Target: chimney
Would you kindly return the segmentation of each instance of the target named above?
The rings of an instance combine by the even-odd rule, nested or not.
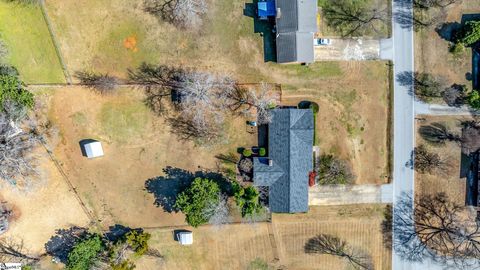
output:
[[[269,166],[273,166],[273,160],[272,159],[268,159],[268,164]]]
[[[279,8],[277,8],[276,17],[278,19],[280,19],[282,14],[281,13],[281,9]]]

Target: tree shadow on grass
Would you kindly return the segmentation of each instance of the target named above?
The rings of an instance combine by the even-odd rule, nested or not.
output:
[[[217,183],[222,191],[223,192],[231,195],[232,192],[231,187],[231,183],[227,180],[224,177],[221,173],[208,171],[201,171],[191,172],[180,168],[176,168],[168,166],[163,171],[165,175],[149,179],[145,183],[145,188],[148,192],[153,194],[155,198],[154,204],[158,207],[162,207],[168,213],[180,211],[174,206],[175,204],[177,195],[187,188],[191,184],[194,179],[198,177],[211,179]]]
[[[60,229],[56,230],[56,234],[50,238],[50,239],[45,245],[46,253],[50,255],[55,258],[59,259],[62,263],[66,263],[68,258],[68,254],[70,253],[77,241],[83,237],[87,234],[87,229],[85,228],[75,226],[67,229]]]

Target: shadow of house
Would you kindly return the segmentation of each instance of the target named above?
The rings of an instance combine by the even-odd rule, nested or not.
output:
[[[477,46],[472,49],[472,77],[472,88],[477,91],[480,90],[480,47],[477,43]]]
[[[461,23],[455,22],[447,22],[436,28],[435,30],[440,37],[445,40],[450,42],[454,42],[455,40],[456,33],[461,29],[462,25]]]
[[[462,138],[461,153],[462,157],[461,162],[460,177],[466,177],[466,187],[465,204],[468,206],[473,206],[477,207],[480,206],[478,196],[480,187],[479,184],[479,174],[480,140],[480,127],[476,126],[474,122],[464,123],[462,130]]]
[[[221,191],[230,195],[232,194],[231,185],[220,173],[207,171],[200,171],[192,172],[182,169],[168,166],[163,171],[165,175],[149,179],[145,183],[145,188],[148,192],[153,194],[155,199],[154,204],[158,207],[162,207],[167,212],[177,212],[180,210],[174,207],[177,195],[190,186],[193,180],[198,177],[211,179],[219,185]]]
[[[258,0],[254,0],[253,3],[246,3],[243,12],[244,16],[253,18],[254,22],[254,33],[259,33],[263,37],[264,61],[267,62],[277,62],[276,56],[276,52],[275,29],[275,21],[273,18],[269,18],[266,20],[261,20],[257,15],[257,10]]]
[[[68,229],[60,229],[56,231],[56,235],[52,236],[49,241],[45,245],[46,253],[59,260],[63,263],[67,263],[68,255],[70,253],[74,246],[77,242],[88,234],[87,229],[80,227],[75,226]]]

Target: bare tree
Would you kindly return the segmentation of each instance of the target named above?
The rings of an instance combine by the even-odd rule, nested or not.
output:
[[[450,141],[460,142],[460,138],[458,135],[451,133],[448,129],[443,123],[435,122],[433,124],[420,126],[419,131],[420,136],[426,141],[433,144],[438,145],[444,144],[445,142]]]
[[[245,115],[250,116],[255,113],[258,124],[268,124],[271,120],[270,109],[274,108],[279,102],[279,94],[271,89],[271,85],[264,82],[261,82],[259,91],[257,91],[240,86],[229,88],[231,91],[227,94],[228,102],[227,106],[233,111]]]
[[[336,236],[325,234],[320,234],[308,240],[304,247],[305,253],[314,254],[326,254],[330,255],[337,256],[345,260],[355,269],[373,269],[373,265],[371,257],[349,246],[346,241],[342,240]]]
[[[11,120],[7,117],[5,113],[1,113],[0,116],[0,177],[9,183],[13,185],[19,186],[19,181],[25,180],[35,173],[35,165],[33,157],[31,153],[33,149],[38,141],[38,137],[34,134],[30,132],[25,132],[21,129]]]
[[[215,229],[219,229],[220,228],[224,225],[229,223],[233,220],[230,214],[230,209],[228,203],[228,198],[225,194],[221,193],[220,195],[219,193],[219,199],[218,204],[209,206],[210,207],[206,207],[205,212],[206,212],[206,216],[210,216],[209,221],[209,223],[213,225]]]
[[[415,156],[414,166],[415,170],[420,173],[426,173],[430,174],[437,173],[443,175],[447,173],[450,168],[450,164],[448,163],[446,159],[442,159],[439,155],[435,153],[429,152],[425,145],[421,145],[414,148],[414,158]]]
[[[91,88],[96,90],[102,94],[107,94],[111,93],[118,88],[119,80],[118,78],[111,76],[107,74],[99,74],[91,72],[83,71],[75,74],[77,78],[81,81],[81,83]]]
[[[478,263],[480,258],[480,230],[478,221],[476,221],[476,212],[452,202],[445,193],[439,193],[432,195],[423,195],[414,201],[408,194],[402,194],[395,207],[393,223],[394,225],[394,247],[398,253],[407,260],[416,261],[421,261],[426,257],[430,258],[448,265],[453,265],[468,269],[474,269],[480,266]]]
[[[318,163],[319,168],[317,168],[319,175],[320,180],[319,181],[320,184],[349,184],[355,180],[355,176],[352,172],[351,166],[345,161],[337,158],[331,155],[324,154],[321,155],[319,165]]]
[[[208,6],[206,0],[144,0],[144,10],[174,25],[184,29],[196,29],[202,25],[203,17],[208,12]]]
[[[162,115],[166,113],[165,98],[167,97],[171,97],[176,88],[177,83],[184,72],[183,69],[161,65],[157,65],[157,66],[145,63],[142,63],[138,69],[134,70],[128,70],[129,80],[133,83],[140,85],[145,89],[146,97],[145,103],[157,114]]]
[[[465,104],[465,100],[467,96],[467,87],[464,85],[453,84],[453,85],[445,89],[443,96],[444,101],[450,106],[457,107],[461,106],[461,105]]]
[[[414,92],[416,97],[420,100],[426,102],[430,102],[434,98],[438,98],[443,97],[446,86],[446,80],[442,77],[438,76],[434,76],[428,73],[424,73],[414,72]]]
[[[462,0],[413,0],[414,9],[415,8],[421,9],[440,8],[445,8],[451,5],[462,2],[460,1]]]
[[[344,0],[328,0],[326,4],[324,5],[322,10],[328,25],[338,31],[343,36],[360,36],[372,33],[380,33],[379,24],[384,28],[387,17],[386,6],[380,6],[372,7],[371,1],[365,0],[354,1]]]
[[[0,239],[0,262],[8,262],[13,261],[22,263],[26,264],[30,264],[39,261],[40,257],[38,256],[28,254],[30,253],[26,249],[24,245],[23,239],[16,239],[9,237]]]
[[[479,123],[475,121],[466,121],[461,124],[463,125],[462,130],[461,145],[462,151],[465,155],[469,155],[480,150],[480,123]]]

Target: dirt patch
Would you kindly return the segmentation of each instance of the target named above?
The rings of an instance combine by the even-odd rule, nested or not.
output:
[[[184,177],[191,177],[193,173],[207,169],[216,169],[217,163],[215,155],[219,153],[235,152],[237,147],[250,147],[256,144],[256,134],[247,133],[244,119],[238,118],[234,121],[228,121],[228,142],[209,148],[197,147],[191,142],[179,141],[176,135],[172,133],[162,118],[155,115],[145,107],[143,91],[131,89],[121,89],[118,94],[101,96],[88,89],[77,87],[57,89],[51,93],[50,118],[59,127],[62,137],[61,142],[54,152],[71,181],[87,206],[100,220],[105,226],[118,223],[136,227],[149,227],[184,224],[184,217],[181,213],[167,212],[161,206],[157,206],[156,197],[151,192],[157,191],[158,185],[165,187]],[[79,141],[84,139],[96,139],[102,142],[105,156],[91,161],[82,156]],[[146,185],[150,178],[152,185],[150,191]]]
[[[388,182],[389,173],[387,168],[388,154],[387,136],[388,114],[388,65],[384,62],[343,62],[339,67],[342,75],[323,78],[312,78],[313,84],[307,88],[290,90],[286,85],[283,95],[283,103],[290,105],[296,105],[303,100],[309,100],[317,102],[320,108],[317,119],[316,128],[321,153],[331,153],[349,161],[353,167],[354,172],[357,176],[356,184],[380,184]]]

